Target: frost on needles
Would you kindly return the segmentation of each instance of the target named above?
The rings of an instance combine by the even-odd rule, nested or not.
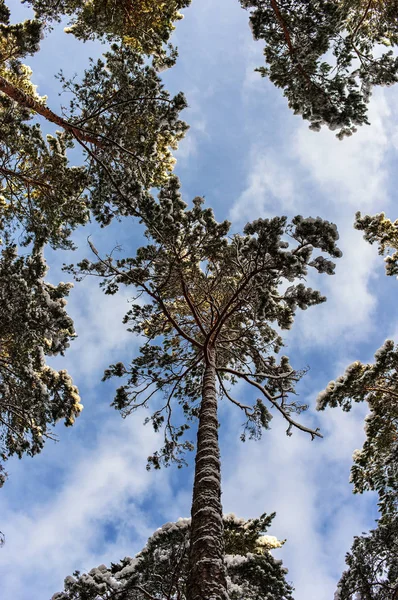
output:
[[[130,600],[153,600],[160,598],[167,600],[185,600],[189,565],[190,519],[181,518],[176,522],[166,523],[150,537],[144,549],[133,558],[126,558],[108,568],[104,564],[83,574],[77,572],[65,578],[65,590],[53,595],[52,600],[106,600],[119,597]],[[287,570],[282,566],[282,562],[274,558],[270,552],[284,544],[275,537],[264,535],[275,515],[262,515],[258,518],[246,520],[231,514],[224,517],[225,563],[228,594],[231,600],[259,600],[257,598],[277,600],[292,600],[292,587],[286,580]]]

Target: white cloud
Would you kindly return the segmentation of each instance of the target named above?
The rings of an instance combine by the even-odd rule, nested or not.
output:
[[[313,133],[303,124],[292,137],[292,154],[307,173],[307,177],[317,185],[321,194],[320,204],[333,202],[338,212],[342,208],[350,210],[373,210],[380,205],[385,206],[388,201],[386,156],[390,145],[389,137],[391,110],[385,93],[379,89],[370,103],[369,116],[371,127],[363,126],[352,137],[339,142],[330,130],[324,129],[318,133]],[[395,98],[389,95],[390,102]]]
[[[321,414],[321,427],[326,439],[312,442],[297,430],[290,439],[283,434],[287,426],[275,416],[272,431],[265,432],[262,441],[240,445],[229,442],[224,452],[228,452],[229,460],[223,476],[223,499],[225,512],[233,511],[240,516],[257,516],[263,512],[278,512],[270,531],[280,539],[287,538],[287,544],[279,551],[272,552],[276,558],[283,558],[285,566],[289,569],[288,580],[292,580],[297,590],[294,595],[296,600],[315,598],[319,600],[331,600],[344,565],[344,557],[351,545],[353,535],[358,535],[368,527],[368,507],[373,498],[369,495],[361,497],[353,496],[348,481],[352,451],[362,445],[364,407],[357,408],[348,415],[338,410],[330,410]],[[229,429],[229,439],[236,438]]]
[[[150,514],[141,507],[148,501],[152,509],[164,510],[170,499],[169,471],[147,473],[145,469],[146,456],[160,443],[149,427],[143,428],[138,417],[138,423],[133,419],[103,427],[98,438],[98,444],[84,455],[81,447],[76,464],[69,464],[69,469],[62,486],[53,492],[49,481],[47,499],[22,512],[14,510],[12,503],[8,504],[5,498],[1,498],[1,526],[6,534],[6,544],[1,552],[0,573],[2,597],[23,600],[30,598],[33,588],[35,598],[43,600],[62,588],[63,579],[75,569],[88,570],[102,562],[115,561],[139,551],[154,528]],[[116,531],[116,539],[104,545],[106,538],[106,524],[110,522]]]
[[[300,193],[299,188],[295,183],[291,173],[286,167],[286,161],[282,160],[279,164],[273,153],[257,147],[252,150],[253,163],[249,173],[247,186],[240,196],[238,201],[231,209],[229,217],[234,222],[261,217],[268,217],[276,215],[274,211],[277,205],[279,212],[291,212],[297,201],[297,197]]]
[[[109,364],[113,356],[120,354],[128,348],[130,356],[133,355],[139,343],[138,337],[127,331],[127,326],[122,323],[123,318],[129,309],[129,301],[132,295],[132,289],[121,288],[118,293],[113,296],[106,295],[98,286],[98,281],[94,278],[89,278],[76,284],[71,293],[67,309],[74,321],[78,337],[71,345],[63,361],[75,376],[81,377],[101,373]],[[98,382],[94,378],[94,383]]]
[[[331,131],[326,130],[316,133],[309,131],[306,124],[300,124],[286,138],[279,149],[269,149],[253,144],[246,185],[230,211],[230,218],[238,223],[247,219],[284,214],[291,216],[297,213],[307,216],[320,216],[336,223],[340,234],[340,246],[343,251],[343,258],[336,261],[336,275],[330,278],[309,276],[308,282],[327,296],[328,300],[325,305],[310,309],[309,314],[299,315],[290,339],[300,338],[300,343],[327,345],[337,339],[353,342],[363,339],[372,331],[374,315],[377,304],[374,282],[374,276],[381,273],[383,266],[375,248],[364,242],[361,234],[352,228],[356,211],[377,212],[388,208],[389,198],[388,186],[389,166],[388,159],[391,148],[389,138],[391,109],[390,105],[395,96],[379,90],[371,102],[370,113],[371,127],[363,127],[351,138],[339,142]]]
[[[325,304],[311,308],[304,312],[298,311],[296,322],[289,334],[289,339],[306,346],[313,345],[319,345],[327,347],[333,342],[339,341],[339,348],[341,343],[351,345],[367,338],[374,329],[375,311],[377,307],[376,278],[380,273],[380,259],[377,255],[376,249],[372,247],[363,240],[361,233],[353,229],[351,220],[339,227],[340,237],[339,246],[343,251],[343,257],[336,260],[335,276],[316,276],[312,273],[307,282],[328,298]]]

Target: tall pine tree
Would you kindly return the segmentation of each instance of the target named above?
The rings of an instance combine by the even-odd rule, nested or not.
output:
[[[323,255],[313,256],[314,248],[335,258],[342,255],[336,245],[338,235],[335,226],[321,219],[295,217],[289,225],[285,217],[257,220],[247,225],[242,235],[228,236],[229,222],[216,223],[211,208],[203,208],[203,198],[194,198],[192,209],[188,210],[179,193],[179,182],[174,176],[159,194],[159,203],[147,198],[139,207],[147,229],[148,245],[138,249],[135,258],[101,258],[93,245],[98,261],[83,260],[74,271],[77,276],[92,274],[102,277],[105,293],[115,294],[120,285],[133,285],[141,299],[133,305],[125,319],[131,330],[146,339],[137,356],[128,367],[121,363],[112,366],[104,375],[124,377],[126,381],[117,391],[114,406],[126,415],[154,401],[154,412],[148,419],[157,431],[163,426],[164,446],[149,458],[149,464],[157,468],[172,461],[182,464],[184,451],[194,447],[186,435],[192,420],[198,418],[189,574],[187,596],[189,600],[227,598],[224,564],[220,461],[218,439],[218,399],[223,396],[242,411],[246,419],[242,437],[259,437],[272,418],[270,409],[280,413],[287,423],[287,433],[295,426],[314,437],[321,435],[293,419],[293,415],[306,409],[294,395],[295,385],[303,373],[293,370],[286,356],[276,359],[283,342],[273,325],[285,330],[292,325],[297,308],[304,309],[325,301],[321,294],[302,283],[310,267],[321,273],[334,274],[334,263]],[[256,401],[243,404],[232,395],[231,386],[239,380],[259,395]]]

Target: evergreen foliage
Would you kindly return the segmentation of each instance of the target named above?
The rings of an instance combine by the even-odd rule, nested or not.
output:
[[[364,237],[370,244],[377,243],[380,256],[388,253],[385,259],[386,274],[389,276],[398,276],[398,220],[393,222],[385,216],[385,213],[380,213],[373,216],[365,215],[363,217],[359,211],[356,215],[355,228],[364,232]]]
[[[353,457],[354,463],[351,472],[351,479],[356,493],[361,493],[366,490],[375,490],[379,496],[379,507],[383,522],[390,520],[398,515],[398,348],[391,340],[387,340],[383,346],[375,353],[375,364],[364,364],[358,361],[348,367],[344,375],[329,383],[328,387],[318,396],[317,407],[319,411],[329,406],[333,407],[340,406],[346,411],[350,410],[353,402],[367,402],[371,413],[366,418],[365,426],[366,438],[362,450],[356,450]]]
[[[43,280],[47,271],[41,251],[47,243],[56,248],[74,248],[69,236],[77,226],[86,224],[91,214],[104,226],[115,216],[136,214],[135,204],[149,195],[149,189],[166,181],[175,163],[170,149],[176,147],[187,127],[179,118],[179,112],[187,105],[182,94],[170,97],[153,67],[149,66],[136,48],[114,43],[102,60],[92,62],[79,83],[61,78],[63,85],[73,94],[69,117],[60,117],[47,107],[47,98],[38,95],[31,79],[33,71],[21,61],[37,51],[42,34],[44,13],[38,13],[39,18],[14,25],[10,24],[10,13],[4,1],[0,1],[0,239],[5,245],[0,261],[3,300],[7,299],[0,316],[1,372],[0,408],[3,461],[13,452],[21,456],[25,451],[34,454],[40,451],[44,439],[50,436],[49,427],[62,417],[70,425],[79,411],[77,391],[66,372],[57,373],[44,364],[44,355],[63,353],[73,335],[73,325],[62,305],[69,289],[64,283],[54,290]],[[37,121],[38,114],[63,130],[45,138]],[[76,145],[84,151],[80,166],[71,166],[68,154]],[[31,256],[17,258],[14,244],[16,240]],[[55,346],[52,340],[57,331],[59,340]],[[2,469],[0,483],[6,478]]]
[[[43,139],[39,125],[29,123],[30,117],[27,110],[14,105],[7,97],[1,96],[0,101],[0,111],[2,122],[2,130],[0,138],[0,152],[1,156],[0,173],[2,180],[0,191],[0,232],[4,239],[10,240],[17,236],[20,245],[27,246],[32,243],[39,247],[48,242],[53,248],[73,248],[70,238],[71,232],[79,225],[85,224],[89,217],[87,190],[89,177],[85,167],[70,167],[66,152],[72,145],[65,135],[58,133],[55,137],[47,135],[47,141]]]
[[[355,600],[359,599],[374,600],[394,600],[398,593],[398,520],[396,516],[392,521],[378,526],[375,530],[369,532],[369,534],[354,538],[354,542],[350,553],[346,557],[346,562],[349,568],[344,572],[338,586],[335,596],[335,600]]]
[[[57,287],[44,282],[46,267],[40,251],[28,257],[17,257],[16,246],[8,246],[2,249],[0,260],[0,484],[4,483],[5,474],[1,463],[14,454],[20,457],[26,453],[32,456],[41,451],[45,438],[52,437],[51,426],[63,418],[66,425],[71,425],[82,408],[77,390],[65,370],[57,371],[46,365],[45,357],[63,353],[75,335],[72,321],[65,311],[66,299],[72,284],[60,283]]]
[[[134,558],[126,558],[108,568],[103,564],[86,574],[75,573],[65,579],[65,591],[53,595],[52,600],[104,600],[116,597],[125,600],[145,600],[159,598],[166,600],[185,600],[188,571],[188,556],[190,529],[190,519],[180,519],[174,523],[168,523],[156,531],[149,539],[144,549]],[[229,597],[233,600],[262,600],[267,598],[275,600],[291,600],[292,587],[285,580],[287,571],[282,566],[281,561],[275,560],[269,551],[282,545],[274,536],[262,535],[268,528],[274,515],[263,515],[259,518],[246,520],[237,518],[233,515],[226,515],[224,519],[225,553],[225,562]]]
[[[366,439],[361,450],[354,451],[351,478],[355,494],[370,490],[378,492],[380,517],[377,528],[362,536],[355,537],[351,552],[345,557],[348,568],[342,575],[335,596],[335,600],[355,600],[360,597],[369,600],[389,600],[398,597],[398,371],[398,346],[390,339],[376,352],[374,364],[366,364],[356,361],[347,368],[344,375],[329,383],[328,387],[318,395],[317,410],[323,410],[328,406],[340,406],[346,411],[350,411],[354,402],[367,402],[370,412],[365,420]],[[387,275],[397,275],[398,243],[397,229],[398,221],[392,222],[382,213],[371,216],[358,213],[356,215],[355,228],[364,232],[364,237],[370,244],[377,243],[381,256],[392,249],[394,251],[385,258]]]
[[[4,182],[0,210],[0,220],[6,213],[9,223],[15,216],[19,227],[23,219],[23,226],[29,234],[37,227],[45,228],[40,234],[44,242],[63,245],[74,227],[87,221],[89,207],[102,224],[107,224],[115,214],[131,214],[137,197],[164,183],[176,163],[171,154],[188,127],[179,118],[179,112],[187,106],[182,92],[171,98],[153,67],[148,65],[140,51],[122,43],[114,43],[101,60],[91,62],[80,82],[67,80],[61,74],[61,81],[72,96],[69,114],[61,117],[47,107],[47,98],[39,96],[31,80],[32,70],[21,61],[28,55],[38,51],[40,38],[43,34],[43,22],[37,19],[14,25],[9,24],[9,9],[0,0],[0,119],[1,126],[0,145],[0,176]],[[45,141],[37,123],[31,124],[32,118],[39,115],[63,130]],[[77,145],[83,152],[81,167],[70,167],[66,151]],[[44,2],[37,13],[44,20],[45,5],[49,11],[51,3]],[[59,2],[52,4],[52,9],[62,8]],[[39,226],[41,215],[46,223]]]
[[[394,0],[383,0],[376,2],[365,0],[343,0],[339,2],[327,0],[240,0],[243,8],[251,10],[250,23],[254,38],[265,42],[264,54],[267,65],[256,70],[263,76],[269,77],[274,84],[282,89],[291,109],[311,123],[310,128],[318,132],[324,124],[336,132],[339,139],[353,134],[359,126],[369,123],[367,116],[367,105],[374,86],[395,84],[398,78],[398,58],[393,52],[398,43],[398,3]],[[383,46],[388,48],[380,53]]]
[[[355,538],[351,551],[345,558],[349,569],[343,573],[335,596],[336,600],[355,600],[360,597],[369,600],[393,600],[398,594],[398,401],[398,349],[392,340],[387,340],[383,346],[376,352],[374,364],[363,364],[358,361],[348,367],[344,375],[329,383],[328,387],[318,397],[318,409],[322,410],[329,406],[341,406],[343,410],[350,411],[353,402],[367,402],[371,412],[365,419],[366,438],[362,449],[354,451],[351,478],[355,493],[371,490],[378,492],[380,517],[377,528],[366,535]]]
[[[142,56],[136,51],[123,45],[113,44],[110,50],[104,54],[104,59],[93,62],[85,72],[82,81],[78,83],[61,78],[66,90],[72,92],[70,124],[93,138],[94,144],[88,144],[78,136],[77,141],[85,153],[88,162],[89,186],[91,194],[90,205],[96,218],[103,224],[108,224],[114,215],[136,215],[136,207],[138,200],[142,203],[152,187],[159,187],[166,182],[175,164],[170,148],[175,149],[187,130],[187,125],[179,118],[179,114],[187,105],[182,92],[171,98],[154,69],[146,64]]]
[[[325,301],[319,292],[302,284],[310,266],[321,273],[334,274],[334,263],[323,256],[311,257],[315,247],[335,258],[342,254],[335,245],[338,235],[334,225],[320,219],[295,217],[290,225],[286,218],[260,219],[246,225],[243,235],[228,236],[230,225],[227,221],[216,223],[211,208],[203,208],[203,198],[194,198],[192,209],[188,210],[179,193],[179,181],[173,176],[159,194],[159,203],[149,197],[139,208],[147,226],[148,246],[139,248],[135,258],[100,258],[94,247],[98,262],[83,260],[73,271],[77,277],[93,274],[103,277],[102,286],[107,294],[115,294],[120,285],[134,285],[141,300],[132,306],[125,319],[131,331],[146,340],[130,367],[118,362],[105,372],[105,379],[115,376],[128,380],[118,391],[113,404],[125,416],[146,405],[159,390],[164,394],[165,401],[148,419],[157,431],[165,423],[165,443],[161,451],[150,457],[149,462],[156,467],[174,460],[181,464],[180,452],[191,448],[191,443],[181,442],[191,420],[198,416],[202,382],[209,344],[217,347],[216,368],[221,394],[242,410],[246,419],[245,431],[251,437],[258,438],[272,417],[266,404],[279,411],[287,421],[289,433],[294,425],[314,435],[318,434],[293,421],[292,414],[306,409],[296,399],[288,400],[303,372],[293,370],[287,357],[282,356],[279,362],[274,358],[284,343],[272,323],[283,329],[291,328],[297,308],[304,309]],[[253,405],[242,405],[230,396],[229,386],[239,380],[251,384],[260,397]],[[182,425],[172,426],[172,398],[180,406],[186,420]],[[281,290],[283,282],[291,284]]]
[[[175,27],[174,23],[182,18],[179,10],[190,5],[190,0],[169,0],[165,1],[151,0],[22,0],[33,7],[39,19],[49,21],[59,21],[65,15],[71,17],[69,25],[65,31],[84,41],[97,38],[104,38],[109,41],[120,39],[126,44],[141,53],[154,56],[156,65],[170,67],[176,59],[176,53],[172,46],[168,45],[169,56],[165,47]]]

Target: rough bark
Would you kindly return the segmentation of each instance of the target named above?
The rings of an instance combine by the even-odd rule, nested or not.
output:
[[[94,144],[99,147],[103,147],[99,139],[86,133],[78,127],[74,126],[26,93],[0,75],[0,91],[23,107],[30,109],[44,117],[48,121],[60,126],[66,131],[70,132],[77,138],[82,141]]]
[[[204,373],[197,440],[197,450],[195,464],[195,474],[191,515],[192,519],[191,524],[190,565],[187,589],[187,600],[228,600],[224,562],[224,548],[221,493],[220,455],[218,441],[217,395],[216,386],[215,353],[214,348],[209,348],[208,354],[209,360]]]

